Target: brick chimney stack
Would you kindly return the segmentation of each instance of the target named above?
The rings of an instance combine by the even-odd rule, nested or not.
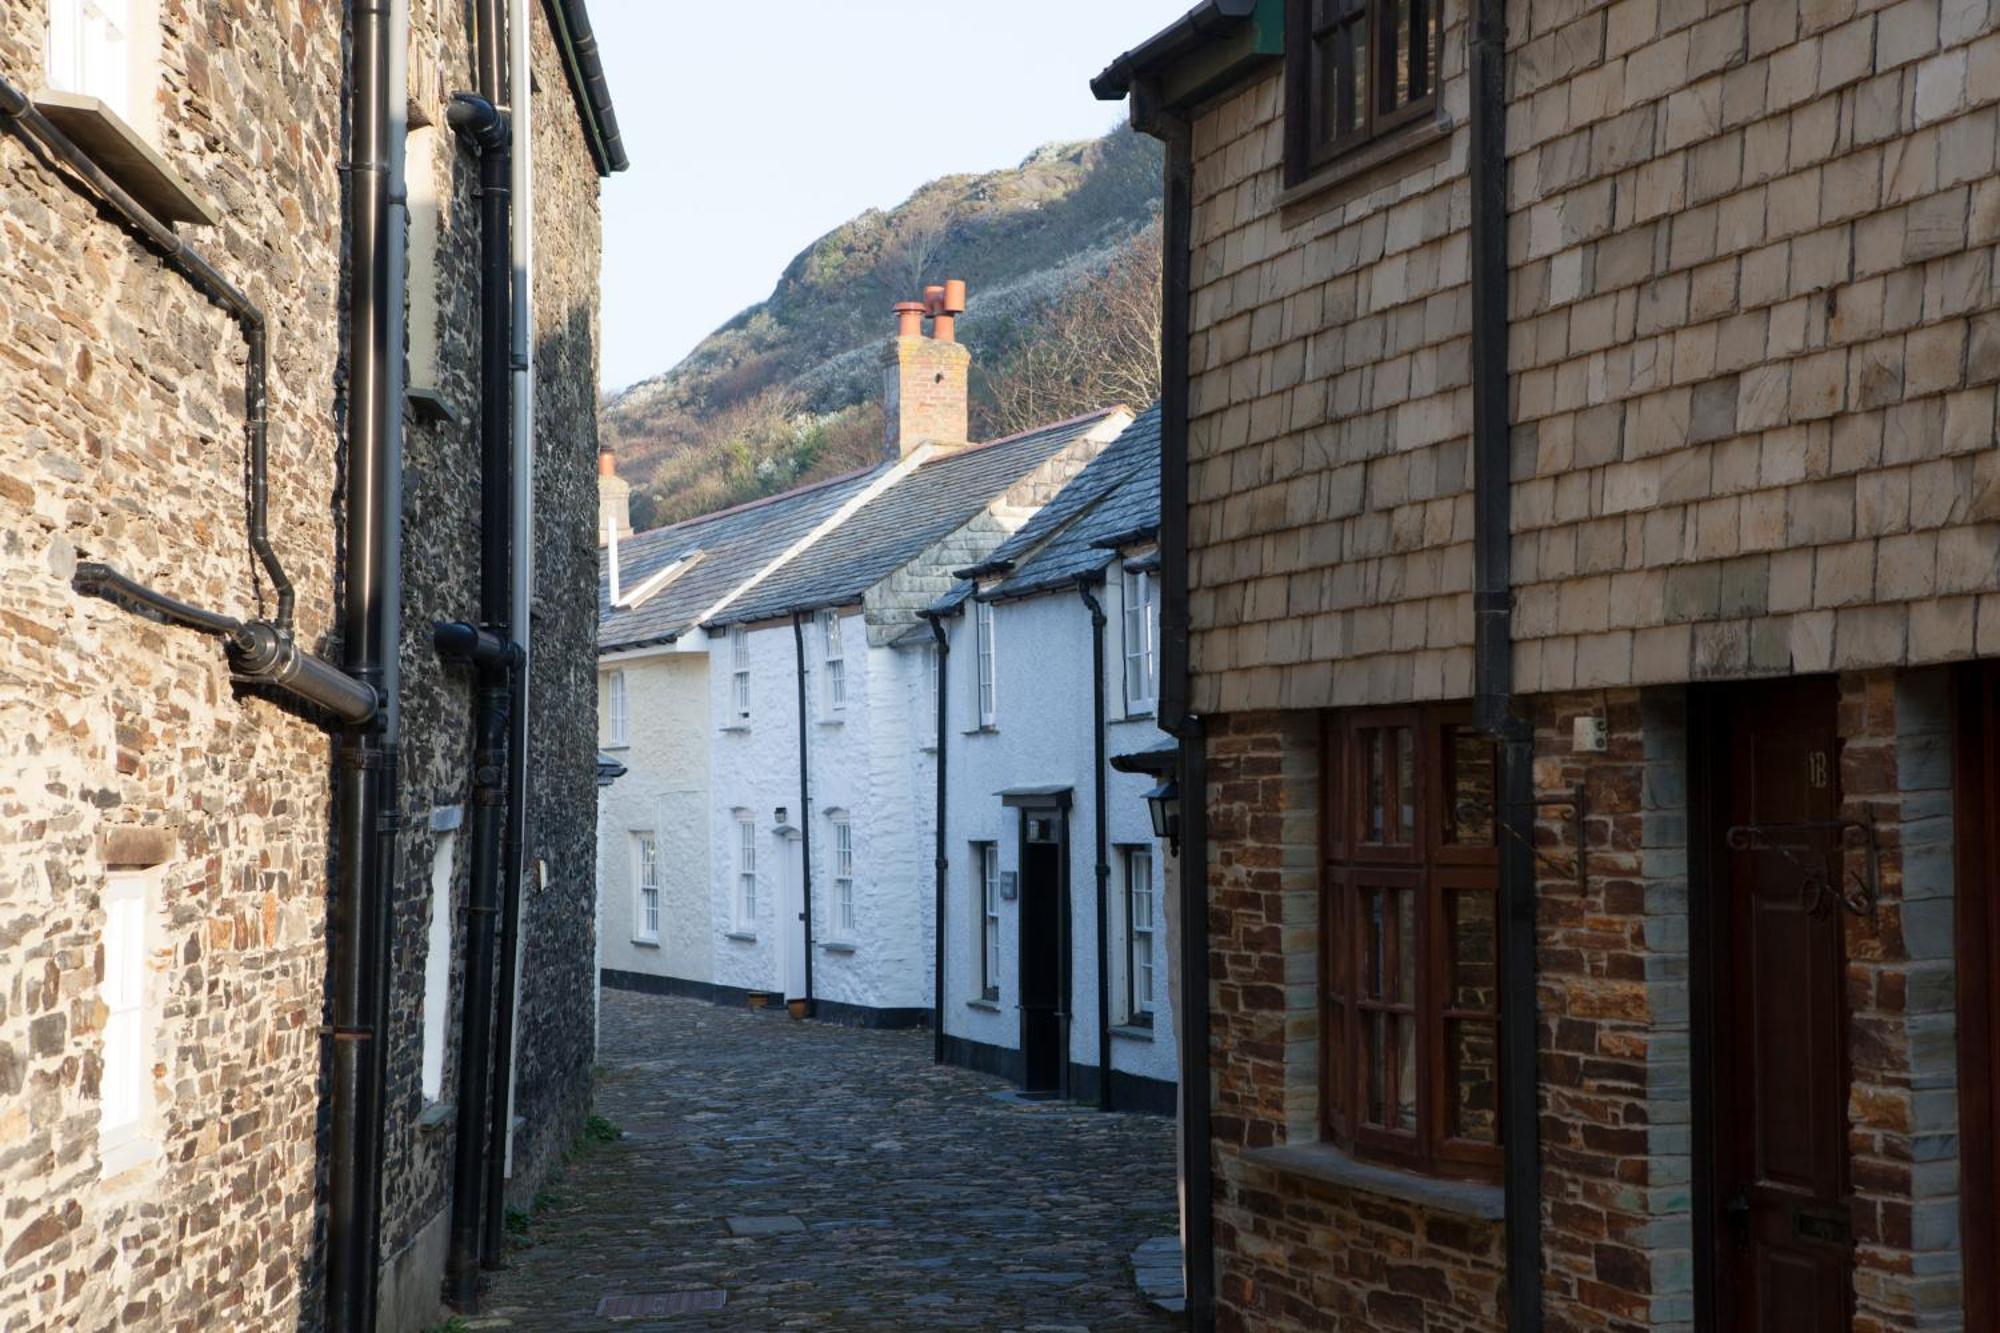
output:
[[[956,341],[955,322],[966,307],[966,286],[962,280],[926,288],[923,302],[905,301],[894,306],[899,328],[883,357],[886,413],[885,453],[893,461],[926,444],[947,448],[962,448],[968,443],[968,404],[969,350]],[[923,321],[927,316],[933,324],[930,337],[923,333]]]
[[[598,454],[598,491],[599,497],[598,546],[605,547],[615,523],[617,537],[622,540],[631,536],[630,503],[631,485],[617,474],[614,450],[604,446]]]

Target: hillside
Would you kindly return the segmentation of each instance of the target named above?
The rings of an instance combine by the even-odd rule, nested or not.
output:
[[[1013,169],[933,180],[893,210],[869,210],[818,239],[788,265],[769,298],[725,323],[679,364],[608,399],[603,410],[603,432],[635,488],[635,521],[641,527],[673,521],[856,466],[875,457],[881,429],[877,351],[892,327],[889,306],[948,276],[967,279],[972,297],[959,334],[975,353],[974,435],[1001,423],[992,375],[1037,336],[1054,297],[1111,270],[1159,214],[1159,145],[1122,127],[1094,142],[1045,146]]]

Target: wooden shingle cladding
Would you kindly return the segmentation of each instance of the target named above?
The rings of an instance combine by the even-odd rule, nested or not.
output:
[[[1510,5],[1509,240],[1518,687],[1536,690],[1930,662],[2000,648],[2000,464],[1992,450],[2000,352],[1993,246],[2000,241],[2000,183],[1994,179],[2000,40],[1993,21],[1913,1],[1885,8],[1728,6],[1708,14],[1627,0],[1611,7]],[[1193,701],[1198,710],[1408,702],[1470,693],[1470,425],[1464,8],[1447,5],[1440,57],[1442,142],[1304,200],[1285,194],[1283,74],[1275,67],[1195,115],[1189,460]]]

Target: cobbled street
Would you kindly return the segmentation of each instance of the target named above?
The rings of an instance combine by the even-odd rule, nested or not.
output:
[[[929,1033],[853,1030],[695,1001],[605,991],[597,1111],[623,1132],[616,1141],[590,1144],[548,1189],[473,1328],[729,1330],[1156,1330],[1180,1325],[1136,1294],[1130,1257],[1140,1242],[1174,1231],[1173,1122],[1163,1118],[1006,1101],[1004,1081],[932,1063]],[[725,1291],[722,1310],[612,1319],[596,1314],[604,1296],[647,1296]]]

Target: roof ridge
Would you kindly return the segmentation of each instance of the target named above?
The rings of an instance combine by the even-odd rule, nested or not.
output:
[[[942,452],[936,457],[926,460],[923,466],[928,466],[961,458],[1034,436],[1108,417],[1119,411],[1131,412],[1132,408],[1121,402],[1106,407],[1019,431],[993,440],[981,442],[947,452]]]
[[[786,499],[805,495],[865,476],[884,466],[881,461],[868,466],[797,486],[790,489],[682,520],[678,523],[665,525],[634,534],[625,540],[636,541],[676,531],[773,504]]]

